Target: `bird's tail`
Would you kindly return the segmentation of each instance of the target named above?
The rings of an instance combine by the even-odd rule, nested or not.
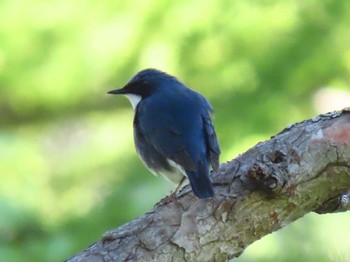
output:
[[[198,165],[198,170],[194,172],[192,171],[186,171],[187,176],[190,182],[192,190],[197,197],[203,199],[209,198],[214,196],[214,192],[212,184],[209,175],[209,168],[207,164],[202,163]]]

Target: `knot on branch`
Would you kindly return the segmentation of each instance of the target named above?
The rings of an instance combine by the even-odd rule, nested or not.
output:
[[[271,162],[275,164],[277,164],[282,163],[285,159],[285,154],[278,150],[271,152],[268,156]]]
[[[278,192],[281,188],[282,186],[280,182],[279,181],[278,176],[274,174],[270,168],[268,166],[261,163],[257,163],[253,164],[248,171],[247,176],[247,180],[245,184],[250,190],[257,190],[270,194]]]
[[[268,195],[276,194],[282,191],[283,186],[284,187],[288,171],[287,155],[283,152],[284,150],[277,149],[269,152],[264,152],[263,156],[256,162],[248,168],[245,178],[242,179],[246,187],[250,190],[257,190],[263,192]]]

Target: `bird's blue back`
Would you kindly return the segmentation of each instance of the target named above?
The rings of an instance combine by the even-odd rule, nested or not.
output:
[[[140,120],[139,122],[144,134],[147,134],[152,144],[161,152],[167,156],[171,156],[180,150],[185,148],[194,161],[205,154],[206,149],[203,128],[202,115],[208,114],[209,107],[207,103],[201,99],[200,95],[188,89],[186,90],[181,86],[174,86],[166,88],[161,92],[154,94],[150,97],[143,100],[138,107],[137,113]]]
[[[151,84],[156,85],[156,91],[150,96],[143,99],[138,105],[136,110],[134,126],[137,130],[144,138],[146,143],[154,147],[154,149],[167,159],[174,161],[178,165],[182,166],[190,180],[193,189],[196,194],[201,197],[208,197],[213,195],[211,184],[209,177],[209,168],[210,162],[216,170],[218,163],[218,159],[220,151],[213,126],[210,117],[212,108],[205,98],[198,93],[188,88],[173,78],[165,78]]]

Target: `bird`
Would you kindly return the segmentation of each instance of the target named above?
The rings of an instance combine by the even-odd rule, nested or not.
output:
[[[179,184],[177,190],[187,176],[193,192],[199,199],[207,199],[214,196],[214,191],[210,175],[210,166],[217,172],[219,165],[220,148],[212,120],[213,108],[205,97],[188,87],[173,76],[157,69],[149,68],[139,72],[134,76],[121,88],[109,91],[106,93],[124,95],[129,99],[134,110],[133,133],[136,151],[147,168],[155,175],[161,175],[172,182]]]

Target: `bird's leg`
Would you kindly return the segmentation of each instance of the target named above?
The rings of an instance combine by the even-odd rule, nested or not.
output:
[[[186,176],[183,176],[181,180],[178,185],[170,196],[174,195],[175,198],[176,194],[179,190],[186,179]]]
[[[174,202],[178,201],[176,199],[176,194],[181,187],[185,180],[186,180],[186,176],[183,176],[181,180],[173,192],[169,195],[163,198],[160,202],[162,204],[166,204],[174,201]]]

